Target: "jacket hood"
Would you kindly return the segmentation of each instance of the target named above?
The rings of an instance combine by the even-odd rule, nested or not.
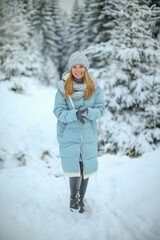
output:
[[[70,73],[71,72],[68,71],[64,72],[62,76],[62,80],[66,81],[70,74]]]

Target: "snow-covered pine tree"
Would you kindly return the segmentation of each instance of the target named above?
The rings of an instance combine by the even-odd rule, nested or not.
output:
[[[148,4],[151,7],[152,11],[152,19],[154,19],[154,21],[152,21],[150,25],[151,27],[152,37],[157,40],[159,44],[155,44],[155,46],[153,45],[154,50],[157,51],[157,47],[158,49],[157,56],[151,55],[152,60],[150,60],[152,68],[152,76],[148,82],[148,88],[150,89],[148,97],[148,105],[146,105],[145,113],[146,123],[146,127],[147,129],[146,134],[149,140],[151,140],[151,143],[156,144],[160,142],[160,134],[158,130],[159,130],[160,126],[160,110],[159,106],[160,102],[160,69],[159,71],[160,65],[160,50],[159,52],[160,45],[160,2],[156,0],[150,0]]]
[[[86,0],[85,3],[85,8],[84,6],[85,11],[84,18],[85,18],[84,29],[86,44],[84,44],[85,48],[86,48],[94,44],[98,44],[103,42],[107,42],[110,38],[110,33],[114,26],[113,17],[103,10],[105,9],[106,1],[104,0]],[[95,68],[99,68],[105,65],[106,65],[106,57],[104,56],[103,60],[102,58],[102,54],[100,58],[99,59],[99,55],[95,52],[93,51],[92,57],[90,59],[91,66]]]
[[[157,13],[160,11],[158,10],[160,7],[160,1],[158,0],[150,0],[149,3],[150,8],[151,6],[154,7],[155,14],[157,19],[154,24],[154,26],[152,30],[153,32],[153,37],[158,38],[158,39],[160,43],[160,13]]]
[[[68,26],[66,29],[66,33],[64,36],[64,42],[65,54],[63,54],[63,61],[64,71],[67,70],[68,59],[73,52],[77,51],[82,49],[83,47],[81,42],[83,38],[83,24],[82,26],[83,18],[83,12],[80,5],[79,6],[78,0],[75,0],[70,20],[69,21]]]
[[[1,0],[1,9],[0,30],[1,33],[0,36],[1,47],[0,52],[0,62],[1,60],[0,69],[0,73],[1,71],[0,78],[2,80],[12,80],[12,82],[17,89],[22,89],[25,87],[21,77],[25,77],[27,78],[33,77],[38,78],[41,74],[41,57],[37,48],[36,42],[32,38],[31,28],[28,16],[28,5],[31,1],[30,0],[27,5],[24,1],[13,0],[15,1],[7,0],[8,1]]]
[[[105,54],[109,65],[99,71],[102,80],[101,83],[105,94],[106,112],[104,116],[104,120],[101,123],[101,127],[100,142],[103,146],[103,151],[122,152],[131,156],[136,156],[148,150],[155,148],[159,142],[160,138],[159,111],[159,105],[160,99],[158,98],[160,86],[160,50],[158,42],[152,36],[152,25],[156,16],[153,17],[153,9],[146,5],[139,5],[139,0],[124,0],[120,1],[116,0],[106,1],[106,5],[105,9],[106,13],[111,15],[115,20],[115,27],[112,32],[111,40],[106,43],[102,43],[97,46],[95,52]]]
[[[107,15],[102,15],[102,12],[105,7],[105,0],[91,0],[90,2],[89,16],[88,21],[88,25],[87,27],[89,31],[88,38],[89,45],[94,42],[95,43],[105,42],[109,40],[109,35],[108,37],[106,29],[104,25],[107,24]]]
[[[68,59],[67,60],[66,54],[68,47],[67,39],[68,33],[68,28],[69,20],[68,16],[66,12],[62,12],[62,26],[63,30],[61,34],[61,40],[62,38],[61,45],[61,51],[60,60],[59,69],[60,77],[62,77],[63,72],[67,70],[67,65],[66,67],[67,63]]]
[[[59,1],[57,0],[53,0],[55,1],[50,2],[51,14],[53,22],[54,28],[54,36],[53,40],[54,44],[51,44],[51,56],[52,60],[57,68],[60,75],[61,75],[62,71],[63,71],[61,63],[62,57],[63,40],[64,36],[64,26],[61,9],[60,10]]]
[[[1,5],[0,32],[0,46],[1,44],[0,53],[0,80],[9,80],[14,76],[28,75],[28,69],[26,57],[26,51],[28,47],[29,31],[29,26],[26,18],[24,14],[23,13],[23,4],[17,1],[18,0],[13,1],[9,0],[1,0]]]
[[[20,1],[23,5],[23,11],[26,16],[27,16],[27,20],[30,21],[31,20],[31,16],[33,5],[33,0],[19,0],[19,3]]]
[[[32,32],[34,32],[33,38],[34,38],[39,48],[39,51],[41,54],[42,63],[41,76],[40,80],[44,83],[47,84],[53,83],[53,79],[58,78],[56,67],[54,62],[53,61],[53,50],[57,47],[54,40],[58,37],[55,34],[55,23],[53,22],[52,9],[51,2],[48,0],[35,0],[33,3],[33,7],[31,16],[32,28]]]
[[[82,41],[81,39],[82,43],[83,49],[86,49],[90,44],[89,40],[90,38],[90,33],[92,30],[92,25],[90,29],[89,25],[90,9],[91,1],[93,0],[85,0],[84,3],[84,5],[82,7],[83,14],[82,29],[83,36],[82,37]]]

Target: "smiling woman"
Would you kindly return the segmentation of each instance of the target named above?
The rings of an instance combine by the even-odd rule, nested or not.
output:
[[[59,145],[62,167],[65,175],[69,176],[70,192],[70,210],[74,211],[79,209],[80,214],[84,212],[85,208],[83,200],[87,189],[88,181],[89,177],[96,173],[98,168],[97,153],[97,127],[96,120],[103,116],[104,108],[104,101],[101,88],[93,81],[88,73],[89,65],[87,56],[82,52],[79,51],[72,54],[69,59],[68,68],[69,71],[63,74],[63,80],[58,82],[58,90],[56,94],[55,100],[54,113],[58,120],[57,123],[57,138]]]

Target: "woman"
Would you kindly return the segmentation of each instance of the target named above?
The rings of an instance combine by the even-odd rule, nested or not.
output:
[[[59,145],[62,167],[65,175],[69,176],[70,189],[71,193],[70,200],[70,210],[73,211],[78,209],[81,214],[84,210],[84,204],[83,200],[87,187],[89,177],[96,173],[98,167],[97,156],[97,131],[96,120],[103,116],[104,108],[104,101],[101,89],[91,78],[87,72],[89,65],[87,57],[81,52],[75,52],[70,56],[68,65],[69,71],[63,74],[63,80],[58,82],[58,90],[56,94],[55,100],[54,113],[58,119],[57,126],[57,137]]]

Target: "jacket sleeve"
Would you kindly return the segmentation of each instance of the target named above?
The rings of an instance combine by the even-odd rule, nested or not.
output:
[[[94,121],[92,120],[96,120],[102,117],[105,109],[104,103],[104,99],[101,88],[99,87],[97,87],[96,91],[95,102],[94,107],[90,108],[89,106],[88,111],[87,119],[88,117],[88,119]]]
[[[60,121],[64,123],[69,123],[75,121],[77,121],[76,113],[77,111],[76,109],[68,110],[66,102],[64,98],[58,90],[55,97],[54,109],[53,112],[59,121]]]

